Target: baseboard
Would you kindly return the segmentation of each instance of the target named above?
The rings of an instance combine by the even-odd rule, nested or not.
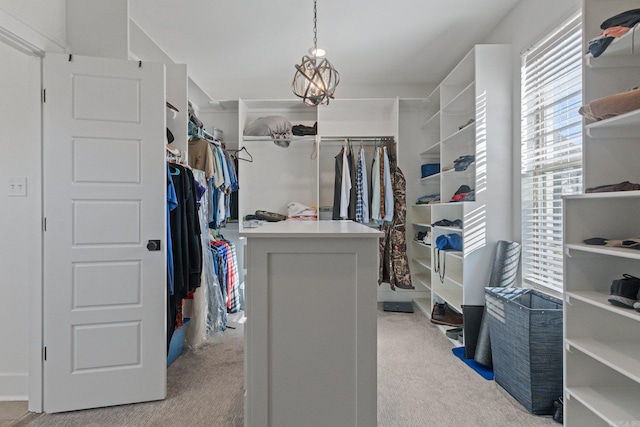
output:
[[[0,401],[24,401],[28,400],[28,374],[0,374]]]
[[[378,302],[390,301],[399,302],[412,301],[417,298],[430,298],[430,292],[425,292],[421,291],[400,289],[398,288],[394,291],[390,290],[388,284],[381,284],[378,290],[377,297]],[[380,289],[384,286],[387,289]]]

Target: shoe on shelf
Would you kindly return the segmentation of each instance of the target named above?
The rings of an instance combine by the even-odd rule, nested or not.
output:
[[[634,308],[638,301],[638,294],[640,290],[640,279],[625,273],[623,279],[614,280],[611,285],[608,301],[612,304],[616,306],[628,308]]]
[[[636,311],[640,312],[640,302],[635,302],[633,305],[633,307]]]
[[[457,328],[450,329],[445,332],[446,336],[454,340],[458,340],[463,333],[463,328],[461,327],[455,327]]]
[[[435,324],[452,326],[457,327],[463,325],[463,316],[452,308],[451,308],[446,302],[442,304],[436,303],[432,312],[431,322]]]

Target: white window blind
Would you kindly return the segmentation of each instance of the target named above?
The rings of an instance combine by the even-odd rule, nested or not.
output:
[[[563,262],[562,219],[562,195],[580,193],[582,189],[582,119],[577,110],[582,105],[581,32],[581,19],[579,13],[522,55],[521,84],[521,107],[522,205],[523,279],[531,285],[544,286],[562,292]]]

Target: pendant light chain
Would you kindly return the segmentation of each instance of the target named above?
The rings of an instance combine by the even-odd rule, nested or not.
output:
[[[314,56],[317,51],[317,0],[314,0],[314,10],[313,8],[314,17],[313,21],[314,25],[313,32],[314,32],[314,36],[313,40],[314,44]]]

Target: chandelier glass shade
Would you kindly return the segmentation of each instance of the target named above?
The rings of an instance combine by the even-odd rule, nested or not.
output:
[[[334,98],[335,89],[339,82],[339,74],[330,62],[324,56],[324,50],[317,47],[317,17],[316,0],[314,0],[314,43],[309,55],[303,55],[300,65],[295,65],[296,71],[293,81],[292,86],[294,94],[302,99],[305,104],[310,106],[325,105],[329,103],[329,100]]]

